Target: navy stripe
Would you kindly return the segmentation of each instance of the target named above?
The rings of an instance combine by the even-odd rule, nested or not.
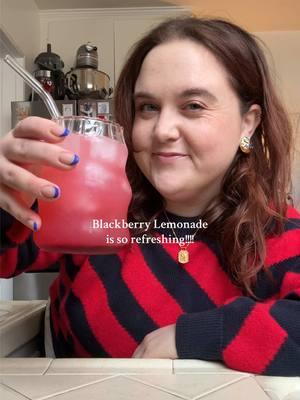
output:
[[[96,338],[91,330],[86,317],[83,306],[79,298],[71,291],[70,291],[67,299],[65,305],[66,312],[69,318],[69,322],[72,330],[74,334],[80,343],[82,347],[88,351],[93,357],[109,357],[109,355],[103,348]],[[102,328],[105,329],[105,327]]]
[[[16,273],[19,273],[30,266],[30,265],[34,263],[38,257],[39,253],[39,249],[36,245],[33,239],[33,235],[31,234],[28,239],[18,247],[18,252],[16,269]]]
[[[298,293],[297,295],[297,293],[293,291],[291,292],[287,295],[285,297],[286,300],[299,301],[300,301],[300,297]]]
[[[63,267],[66,274],[71,281],[72,283],[80,270],[80,269],[73,261],[72,255],[68,254],[64,256],[66,261],[64,267]]]
[[[0,255],[4,254],[7,249],[15,247],[17,245],[12,240],[7,237],[6,233],[10,228],[15,220],[12,216],[2,209],[0,207],[0,225],[1,229],[0,242]]]
[[[66,289],[64,284],[63,283],[61,279],[60,278],[59,285],[59,298],[61,302],[63,298],[66,293]]]
[[[215,305],[206,293],[202,290],[191,276],[175,261],[172,258],[160,244],[152,243],[150,244],[141,244],[140,248],[146,262],[153,273],[164,287],[178,303],[182,307],[185,312],[193,312],[206,310],[215,307]]]
[[[284,230],[285,232],[296,229],[300,229],[300,219],[293,218],[289,218],[284,224]]]
[[[272,361],[267,367],[263,373],[263,375],[282,376],[300,376],[300,349],[299,344],[294,343],[293,339],[288,337]]]
[[[117,255],[104,255],[102,256],[90,256],[89,259],[92,267],[103,283],[107,292],[109,306],[112,312],[119,322],[130,334],[137,342],[141,342],[148,333],[158,328],[157,324],[156,324],[137,302],[135,298],[123,280],[121,274],[122,264]]]
[[[33,273],[53,272],[59,272],[60,270],[60,261],[58,260],[48,266],[47,267],[47,268],[42,270],[38,268],[30,268],[28,272]]]
[[[300,344],[300,301],[294,301],[283,299],[276,301],[270,310],[270,313],[272,316],[286,332],[288,332],[290,338],[297,343]],[[299,362],[300,364],[300,357]]]
[[[288,272],[300,273],[300,256],[296,256],[287,259],[276,264],[269,268],[269,272],[270,271],[274,278],[274,284],[270,279],[264,270],[259,271],[257,278],[257,283],[254,289],[254,293],[260,300],[266,299],[273,296],[279,292],[284,276]]]
[[[221,347],[222,343],[222,331],[223,327],[222,322],[222,308],[215,308],[217,309],[196,313],[190,313],[181,315],[177,320],[176,329],[176,345],[179,358],[214,360],[222,360],[222,351]]]
[[[245,297],[241,297],[228,304],[222,307],[223,311],[223,321],[224,325],[223,334],[223,345],[224,349],[229,345],[239,332],[244,321],[249,315],[252,310],[256,304],[252,299]]]

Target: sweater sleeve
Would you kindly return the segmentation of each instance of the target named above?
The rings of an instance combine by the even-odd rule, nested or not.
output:
[[[230,368],[258,374],[284,376],[300,376],[300,225],[294,226],[280,238],[270,240],[267,244],[267,257],[266,264],[276,279],[276,291],[262,301],[256,301],[249,297],[241,296],[229,299],[224,305],[201,312],[184,314],[179,317],[176,324],[176,345],[179,358],[190,358],[208,360],[222,361]]]
[[[23,272],[47,270],[51,269],[51,270],[59,268],[59,262],[63,254],[40,251],[33,239],[33,235],[31,230],[16,220],[9,214],[0,208],[1,235],[0,240],[0,278],[9,278],[17,275]]]

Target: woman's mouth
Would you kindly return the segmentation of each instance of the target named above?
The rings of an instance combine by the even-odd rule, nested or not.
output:
[[[161,162],[169,163],[172,162],[176,161],[183,158],[187,156],[187,154],[176,152],[155,152],[151,154],[153,154],[153,157]]]

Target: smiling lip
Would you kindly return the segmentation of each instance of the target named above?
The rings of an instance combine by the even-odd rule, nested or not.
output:
[[[186,156],[186,154],[173,152],[157,152],[152,154],[154,154],[154,156],[166,157],[170,158],[168,157],[182,157]]]
[[[155,158],[162,162],[171,162],[187,156],[186,154],[174,152],[156,152],[152,154]]]

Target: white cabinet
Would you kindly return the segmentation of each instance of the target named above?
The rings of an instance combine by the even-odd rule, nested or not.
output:
[[[40,13],[41,27],[41,51],[46,51],[46,47],[47,43],[51,43],[53,52],[59,54],[65,63],[64,71],[66,72],[74,65],[76,54],[78,47],[89,41],[98,47],[99,61],[99,69],[109,74],[111,81],[111,86],[114,87],[121,68],[123,64],[129,49],[142,35],[152,27],[168,17],[176,16],[189,13],[188,9],[180,7],[168,7],[160,8],[159,7],[152,9],[147,8],[131,9],[116,9],[112,10],[98,9],[92,11],[88,10],[65,10],[53,11],[49,10]]]
[[[75,66],[75,62],[77,50],[81,45],[85,44],[89,41],[98,48],[98,56],[99,64],[98,69],[108,73],[112,80],[111,85],[114,86],[114,24],[112,19],[82,19],[78,18],[53,20],[47,22],[46,35],[42,37],[41,51],[46,51],[47,43],[51,43],[53,52],[59,54],[65,64],[64,72],[68,72],[70,68]]]

